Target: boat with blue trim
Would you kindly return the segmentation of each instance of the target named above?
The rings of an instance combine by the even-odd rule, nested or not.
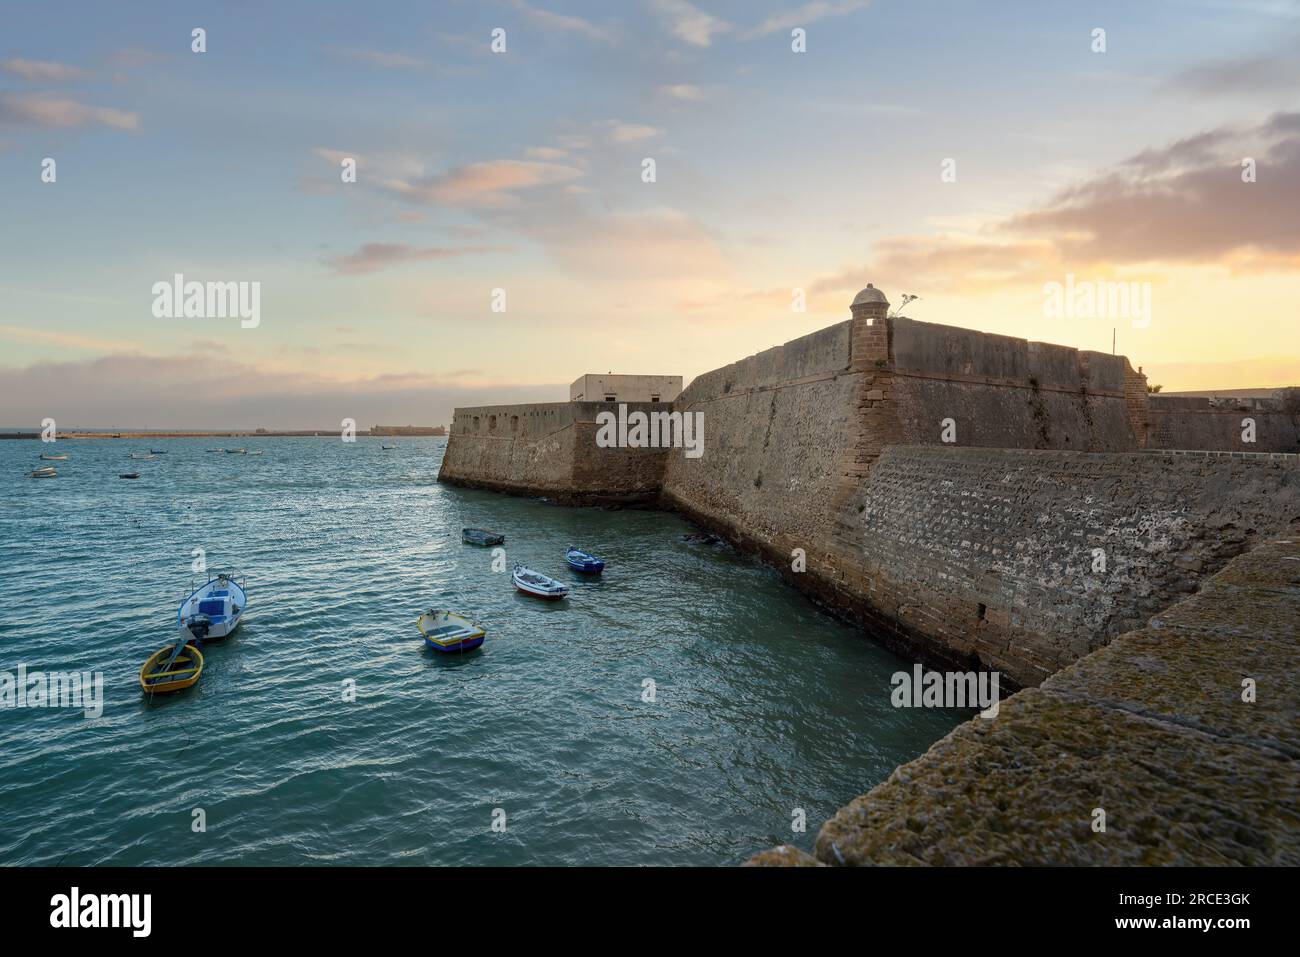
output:
[[[565,598],[569,592],[568,586],[548,576],[517,564],[513,568],[512,579],[515,587],[520,591],[533,596],[548,600],[557,600]]]
[[[600,574],[604,569],[607,562],[589,553],[570,545],[566,552],[566,561],[576,571],[591,574]]]
[[[417,626],[428,647],[438,652],[465,652],[483,645],[486,633],[483,628],[464,617],[446,610],[431,609],[417,618]]]
[[[195,641],[213,641],[225,638],[237,628],[247,605],[247,596],[241,576],[234,572],[218,572],[198,588],[180,605],[178,612],[178,626],[188,629]]]

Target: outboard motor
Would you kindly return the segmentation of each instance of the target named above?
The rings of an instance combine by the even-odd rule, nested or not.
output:
[[[186,620],[186,626],[197,642],[207,637],[211,623],[209,618],[205,615],[195,615]]]

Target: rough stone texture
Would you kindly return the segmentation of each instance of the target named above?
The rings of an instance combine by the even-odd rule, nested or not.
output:
[[[546,496],[561,502],[600,504],[650,504],[659,497],[666,449],[599,448],[596,443],[596,414],[602,411],[617,411],[617,405],[598,402],[567,402],[456,408],[438,480],[454,484],[520,494]],[[628,411],[663,412],[670,410],[662,403],[626,403]]]
[[[1298,390],[1280,390],[1278,399],[1214,399],[1202,397],[1153,395],[1149,398],[1147,447],[1158,449],[1192,449],[1243,452],[1300,452],[1300,416],[1292,395]],[[1255,442],[1243,442],[1243,421],[1248,417],[1255,422]]]
[[[1299,535],[1267,543],[1232,562],[1198,593],[1154,620],[1150,628],[1124,635],[1043,683],[1004,700],[997,718],[974,718],[934,745],[924,756],[897,769],[886,782],[846,806],[822,827],[815,855],[826,864],[965,865],[1300,864],[1300,720],[1297,610],[1300,606],[1300,539]],[[1242,701],[1242,678],[1256,678],[1258,701]],[[1106,810],[1106,832],[1092,831],[1094,807]]]
[[[741,865],[748,867],[822,867],[827,866],[814,857],[799,849],[790,845],[780,845],[774,848],[756,854]]]
[[[656,503],[673,508],[779,569],[794,586],[854,621],[889,647],[941,667],[992,666],[1009,686],[1029,686],[1148,619],[1248,547],[1300,516],[1300,460],[1296,456],[1210,455],[1139,452],[1139,426],[1148,414],[1144,377],[1123,358],[881,315],[888,303],[874,300],[854,307],[854,318],[696,377],[671,408],[704,417],[704,456],[692,459],[675,450],[597,449],[595,417],[604,403],[561,403],[456,409],[440,480],[568,501]],[[942,417],[956,421],[956,445],[940,444]],[[1105,550],[1106,571],[1093,571],[1095,548]],[[629,406],[662,413],[662,403]],[[799,549],[807,570],[792,570]]]
[[[1096,451],[1128,451],[1139,448],[1129,416],[1125,387],[1127,361],[1125,357],[898,318],[892,320],[891,364],[896,380],[894,396],[905,444],[939,444],[943,420],[954,420],[956,445],[1030,449],[1072,449]]]
[[[886,449],[857,495],[845,502],[845,523],[857,516],[858,534],[845,554],[856,557],[861,585],[846,571],[839,581],[853,599],[866,600],[875,614],[874,627],[888,629],[904,645],[909,637],[932,659],[949,655],[1001,671],[1017,686],[1032,685],[1119,634],[1134,629],[1254,543],[1300,520],[1300,457],[1146,453],[1116,454],[900,446]]]

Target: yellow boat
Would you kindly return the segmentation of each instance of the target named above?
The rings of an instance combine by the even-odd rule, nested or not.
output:
[[[467,651],[481,646],[485,638],[485,630],[465,617],[443,610],[431,609],[417,619],[417,627],[429,648],[440,652]]]
[[[174,644],[165,647],[150,657],[141,668],[140,679],[142,690],[148,694],[170,693],[186,689],[198,682],[204,666],[203,654],[193,644],[187,644],[180,648]]]

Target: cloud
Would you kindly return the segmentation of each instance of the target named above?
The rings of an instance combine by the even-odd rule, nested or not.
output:
[[[10,73],[34,82],[58,82],[83,78],[88,74],[82,69],[55,62],[30,60],[19,58],[0,59],[0,71]]]
[[[1214,130],[1178,141],[1161,150],[1147,150],[1117,168],[1060,194],[1042,208],[1016,215],[1001,225],[1002,232],[1049,238],[1071,262],[1184,262],[1247,261],[1252,250],[1269,257],[1300,255],[1300,142],[1300,113],[1279,113],[1251,130]],[[1257,182],[1242,181],[1242,157],[1256,160]]]
[[[732,25],[701,10],[685,0],[651,0],[651,6],[667,24],[674,35],[689,44],[704,47],[710,46],[715,34],[732,30]]]
[[[67,333],[49,329],[32,329],[9,325],[0,324],[0,339],[57,346],[65,348],[90,350],[98,352],[131,352],[141,350],[139,344],[118,339],[111,339],[74,333]]]
[[[612,31],[596,26],[589,21],[577,16],[561,14],[533,6],[522,0],[513,0],[513,6],[542,27],[561,32],[581,34],[591,39],[609,43],[615,42],[616,37]]]
[[[978,232],[889,237],[874,243],[870,261],[816,281],[809,290],[810,295],[852,292],[864,276],[897,277],[892,282],[931,292],[977,293],[1015,284],[1036,284],[1082,267],[1103,275],[1134,267],[1187,264],[1216,265],[1233,273],[1300,272],[1300,133],[1300,113],[1278,113],[1250,129],[1214,129],[1183,138],[1164,147],[1145,150],[1038,205],[992,223]],[[1242,182],[1242,156],[1252,156],[1257,162],[1257,182]]]
[[[139,130],[140,120],[138,114],[104,107],[91,106],[68,99],[59,98],[43,94],[19,94],[0,92],[0,123],[17,125],[64,128],[100,125],[123,130]]]
[[[358,153],[332,149],[324,147],[316,147],[311,150],[313,154],[326,160],[336,166],[340,165],[345,159],[351,159],[359,162]]]
[[[247,364],[229,356],[219,363],[189,361],[201,351],[197,342],[189,352],[175,355],[115,355],[80,361],[40,362],[24,368],[0,368],[0,399],[11,424],[39,423],[46,415],[56,418],[62,430],[99,427],[138,428],[317,429],[336,432],[342,417],[354,417],[363,428],[375,423],[450,424],[452,407],[511,402],[563,401],[567,396],[566,384],[524,385],[476,380],[470,370],[424,370],[348,378]],[[159,395],[169,396],[168,402],[159,404]]]
[[[528,147],[525,151],[525,155],[531,159],[535,159],[547,161],[553,161],[565,158],[569,154],[564,150],[551,147]]]
[[[1172,88],[1201,96],[1269,93],[1292,94],[1300,83],[1300,35],[1296,35],[1276,49],[1237,59],[1221,59],[1196,65],[1177,74],[1168,84]]]
[[[103,107],[91,106],[71,100],[52,97],[42,94],[33,95],[0,93],[0,122],[7,122],[19,125],[32,125],[48,127],[76,127],[90,125],[102,125],[125,130],[137,130],[140,126],[139,114]]]
[[[513,205],[518,202],[517,191],[547,185],[563,183],[584,175],[581,170],[571,166],[528,160],[499,160],[475,163],[453,169],[441,175],[416,181],[387,180],[385,187],[412,202],[453,206],[490,208]]]
[[[624,144],[652,138],[661,134],[662,130],[647,125],[623,123],[616,121],[611,125],[610,138],[613,143]]]
[[[828,2],[828,0],[816,0],[790,11],[773,15],[743,35],[745,40],[788,30],[795,27],[802,27],[828,17],[845,15],[867,7],[871,0],[842,0],[842,2]]]
[[[336,51],[338,55],[350,60],[386,69],[409,69],[422,67],[426,65],[426,61],[405,54],[369,49],[350,49]]]
[[[685,101],[698,101],[704,99],[704,93],[700,87],[688,84],[661,85],[658,90],[664,95],[674,99]]]
[[[418,261],[454,258],[469,255],[507,251],[506,247],[478,246],[448,247],[418,247],[402,243],[367,243],[355,252],[325,261],[336,273],[352,275],[374,272],[389,266]]]

